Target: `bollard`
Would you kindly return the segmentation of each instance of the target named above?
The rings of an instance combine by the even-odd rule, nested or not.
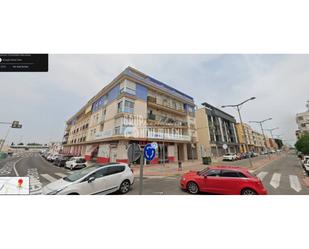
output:
[[[178,163],[178,170],[181,171],[182,171],[182,162],[180,160]]]

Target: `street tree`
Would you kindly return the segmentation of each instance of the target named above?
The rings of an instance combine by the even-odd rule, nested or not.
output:
[[[304,136],[303,134],[297,142],[296,141],[295,147],[297,150],[304,154],[309,154],[309,134],[304,134]]]

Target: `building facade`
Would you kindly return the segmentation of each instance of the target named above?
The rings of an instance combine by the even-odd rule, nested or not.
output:
[[[128,67],[91,99],[72,117],[67,121],[63,139],[64,153],[68,154],[85,156],[86,160],[92,160],[103,163],[110,162],[128,162],[127,157],[127,149],[130,143],[138,143],[142,148],[146,144],[152,142],[158,142],[157,157],[150,163],[163,163],[174,162],[179,160],[184,161],[197,158],[197,135],[195,125],[195,106],[193,98],[133,68]]]
[[[231,153],[235,153],[239,152],[239,145],[236,133],[236,121],[234,117],[222,111],[207,103],[202,103],[204,107],[197,110],[196,115],[196,122],[199,145],[199,153],[202,157],[206,155],[219,157],[229,152]],[[228,145],[225,150],[224,145]]]
[[[273,141],[269,142],[269,138],[266,137],[266,143],[264,138],[263,134],[253,130],[249,124],[243,123],[244,130],[245,132],[245,137],[244,135],[242,127],[240,123],[237,123],[236,126],[237,135],[240,146],[240,152],[247,152],[246,145],[245,147],[245,143],[247,140],[249,152],[250,151],[258,153],[259,153],[266,150],[266,144],[268,145],[268,148],[274,148],[274,150],[276,146],[274,145]]]
[[[306,105],[307,109],[307,111],[302,113],[298,113],[296,116],[296,121],[298,128],[297,132],[296,130],[296,135],[298,139],[305,133],[309,133],[309,100],[308,100]]]

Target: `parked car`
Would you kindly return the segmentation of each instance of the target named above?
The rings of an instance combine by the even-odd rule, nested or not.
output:
[[[47,161],[51,161],[53,156],[53,154],[48,154],[46,158]]]
[[[307,155],[302,157],[304,158],[301,160],[302,165],[308,175],[309,173],[309,156]]]
[[[111,163],[107,164],[99,165],[94,165],[78,171],[66,177],[62,178],[47,185],[42,189],[42,194],[53,195],[78,195],[99,194],[97,193],[107,194],[112,193],[118,191],[122,194],[126,193],[130,190],[130,186],[134,183],[134,176],[133,171],[129,168],[127,164],[121,163]]]
[[[48,160],[49,161],[53,163],[59,156],[62,156],[58,154],[54,154],[50,156]]]
[[[237,158],[235,153],[228,153],[223,156],[223,161],[233,161],[237,159],[235,158]]]
[[[236,154],[236,160],[241,160],[242,158],[241,153],[237,153],[239,154]]]
[[[180,187],[185,190],[192,194],[196,194],[200,192],[205,192],[218,194],[247,195],[263,195],[267,194],[267,192],[259,178],[253,175],[246,169],[240,167],[226,166],[210,166],[203,170],[199,171],[191,171],[184,174],[181,178],[180,183]]]
[[[70,160],[72,157],[73,156],[67,155],[61,155],[61,156],[55,159],[54,164],[59,167],[64,167],[66,162]]]
[[[85,167],[86,167],[86,162],[84,158],[82,157],[74,157],[70,158],[67,162],[66,160],[65,167],[65,168],[72,169],[70,170],[77,169],[81,169]]]

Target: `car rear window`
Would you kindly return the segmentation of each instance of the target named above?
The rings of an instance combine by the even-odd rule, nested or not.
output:
[[[223,177],[227,177],[242,178],[247,178],[243,173],[238,171],[232,170],[222,170],[221,176]]]
[[[125,170],[125,166],[121,165],[116,165],[118,166],[114,166],[108,167],[107,171],[107,175],[110,175],[119,173],[124,171]]]

